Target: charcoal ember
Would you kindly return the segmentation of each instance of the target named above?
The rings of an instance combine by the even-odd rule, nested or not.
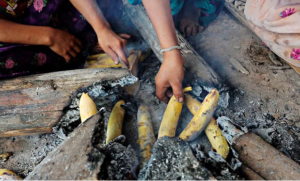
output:
[[[242,178],[237,173],[237,169],[241,166],[241,162],[237,159],[238,155],[236,155],[233,149],[232,151],[235,154],[233,154],[229,156],[228,161],[224,160],[222,156],[213,151],[209,151],[208,153],[205,153],[203,149],[204,148],[199,145],[196,146],[194,150],[196,158],[208,169],[209,169],[214,177],[219,180],[241,180]]]
[[[165,179],[172,180],[208,180],[211,176],[210,172],[200,164],[200,163],[194,155],[191,148],[188,143],[184,141],[179,138],[174,138],[165,137],[158,139],[153,148],[153,153],[150,159],[146,163],[138,175],[138,179],[143,180],[167,180]]]
[[[101,172],[98,176],[102,179],[109,180],[117,180],[132,179],[134,176],[133,170],[138,167],[138,159],[133,149],[130,145],[126,147],[122,144],[125,142],[125,136],[121,135],[113,141],[108,143],[105,147],[101,148],[101,151],[105,154],[106,158],[104,162],[104,168],[103,166]]]

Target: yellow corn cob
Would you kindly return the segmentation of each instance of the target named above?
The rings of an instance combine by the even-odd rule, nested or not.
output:
[[[87,120],[89,118],[97,113],[97,108],[94,102],[88,95],[89,94],[83,93],[80,99],[79,106],[81,122],[83,122]]]
[[[0,160],[2,160],[2,162],[6,162],[11,155],[12,157],[12,153],[6,153],[4,154],[0,154]]]
[[[222,133],[221,129],[219,128],[215,119],[213,118],[211,118],[211,119],[207,126],[205,130],[205,132],[211,144],[213,149],[225,159],[226,159],[229,153],[229,147],[227,142],[225,138]],[[201,106],[201,102],[194,98],[190,95],[189,94],[185,94],[185,103],[190,111],[195,116]]]
[[[106,144],[113,140],[122,134],[122,129],[123,121],[125,113],[125,111],[121,106],[121,105],[126,103],[124,102],[126,101],[120,100],[115,105],[110,115],[109,121],[108,122],[107,131]]]
[[[119,64],[116,65],[115,63],[108,54],[104,53],[99,54],[93,55],[88,57],[85,63],[84,68],[121,68],[121,65]]]
[[[204,130],[211,119],[214,112],[217,106],[219,98],[219,92],[215,89],[213,89],[206,97],[200,108],[193,118],[187,126],[180,135],[179,137],[184,140],[187,141],[191,141],[194,139]]]
[[[174,95],[172,96],[168,104],[163,117],[160,127],[159,131],[158,138],[166,136],[170,137],[174,137],[175,135],[178,122],[182,109],[183,103],[178,102]],[[190,87],[188,87],[184,89],[184,92],[190,91],[193,89]]]
[[[85,63],[84,68],[120,68],[122,67],[121,64],[117,64],[117,66],[115,63],[108,54],[104,53],[99,53],[101,54],[92,55],[88,57]],[[128,58],[130,66],[130,68],[132,64],[130,64],[130,59],[135,59],[132,57],[137,56],[138,61],[141,62],[151,55],[152,51],[153,50],[149,49],[145,52],[143,52],[139,50],[133,50],[130,52],[130,56]],[[133,71],[132,73],[134,74]]]
[[[1,181],[10,180],[23,180],[23,179],[13,172],[9,170],[5,169],[0,169],[0,179]]]
[[[142,168],[145,162],[149,159],[151,155],[151,151],[153,146],[155,142],[155,137],[152,125],[151,120],[150,114],[147,106],[142,105],[142,106],[139,107],[138,114],[138,129],[139,137],[140,153],[141,161],[140,168]]]

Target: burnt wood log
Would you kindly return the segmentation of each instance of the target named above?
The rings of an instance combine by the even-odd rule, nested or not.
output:
[[[182,48],[181,52],[185,61],[184,65],[186,70],[185,73],[185,81],[190,82],[189,80],[193,79],[197,79],[198,83],[205,86],[214,88],[218,88],[222,86],[222,81],[218,75],[211,68],[205,61],[194,49],[185,39],[181,34],[176,31],[179,43]],[[153,26],[147,14],[147,13],[142,5],[138,5],[134,6],[129,4],[127,0],[123,0],[124,8],[127,14],[133,23],[139,31],[147,43],[152,49],[161,62],[163,61],[163,54],[160,53],[161,47],[155,31]]]
[[[59,120],[63,113],[64,108],[68,105],[70,98],[78,89],[91,85],[97,81],[110,80],[115,80],[130,75],[129,71],[125,69],[80,69],[78,70],[74,70],[57,72],[20,77],[14,79],[4,80],[0,81],[0,137],[4,137],[39,134],[52,132],[52,128]]]
[[[252,133],[247,133],[233,139],[232,145],[239,155],[239,160],[244,164],[250,168],[259,175],[267,180],[298,180],[300,177],[300,165],[273,147],[258,136]]]
[[[266,180],[263,178],[251,169],[248,167],[244,165],[242,165],[241,168],[242,173],[245,175],[247,180]]]
[[[96,139],[98,144],[98,142],[102,142],[105,140],[104,125],[104,120],[98,113],[94,116],[83,123],[73,132],[69,136],[66,140],[48,155],[26,178],[25,180],[98,180],[98,173],[99,173],[105,157],[106,156],[93,146]]]

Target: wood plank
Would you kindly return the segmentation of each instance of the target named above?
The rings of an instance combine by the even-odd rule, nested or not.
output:
[[[59,120],[63,113],[63,109],[67,106],[73,93],[74,93],[80,88],[92,85],[94,82],[102,80],[115,80],[130,75],[129,71],[125,69],[81,69],[75,70],[57,72],[20,77],[14,79],[4,80],[0,81],[0,137],[5,137],[48,133],[52,132],[52,128]]]
[[[100,115],[96,113],[96,115],[89,119],[78,127],[75,131],[71,133],[69,137],[46,157],[39,165],[35,167],[33,171],[27,176],[25,180],[98,180],[98,173],[100,172],[103,161],[106,156],[93,146],[94,139],[95,133],[99,131],[97,128],[100,124],[104,125],[104,120],[102,120]],[[101,142],[105,140],[105,134],[96,134],[102,136],[102,138],[97,138],[97,140]]]
[[[221,87],[222,81],[218,75],[211,68],[205,61],[194,49],[177,30],[177,35],[180,46],[183,47],[182,52],[183,57],[185,60],[185,79],[196,79],[200,85],[204,85],[210,87]],[[145,10],[142,5],[138,5],[134,6],[129,4],[127,0],[123,0],[124,8],[127,14],[133,23],[139,31],[145,40],[152,49],[161,62],[163,61],[163,54],[160,53],[161,48],[156,33],[152,24]]]
[[[238,20],[244,25],[248,28],[254,33],[248,22],[245,17],[246,16],[241,15],[238,11],[239,10],[237,10],[233,7],[227,2],[225,0],[225,6]]]

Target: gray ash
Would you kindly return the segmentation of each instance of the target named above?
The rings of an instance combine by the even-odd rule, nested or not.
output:
[[[250,127],[249,129],[250,131],[255,133],[263,138],[263,139],[283,153],[297,162],[300,163],[300,153],[299,155],[300,149],[300,142],[296,136],[294,136],[292,131],[288,131],[292,129],[293,128],[288,126],[282,125],[280,124],[281,120],[276,120],[272,115],[268,114],[263,114],[262,118],[258,118],[253,121],[257,124],[257,128]],[[246,124],[247,127],[250,124]]]
[[[224,160],[222,156],[213,151],[209,151],[207,154],[204,150],[199,144],[194,150],[195,155],[198,160],[208,169],[209,169],[214,177],[219,180],[242,180],[239,173],[238,174],[238,169],[241,165],[241,162],[237,159],[237,155],[232,154],[233,152],[228,156],[227,160]]]
[[[137,80],[137,78],[133,76],[127,76],[120,79],[111,81],[99,81],[95,83],[91,86],[82,88],[73,96],[71,98],[70,105],[65,108],[65,112],[60,121],[53,128],[53,132],[59,136],[60,138],[65,139],[81,122],[79,112],[79,101],[81,96],[84,91],[92,98],[96,105],[99,111],[102,107],[111,109],[114,105],[114,104],[118,99],[120,95],[123,95],[123,90],[121,87],[135,83]]]
[[[104,166],[102,168],[100,173],[99,174],[99,179],[112,180],[117,180],[132,179],[134,176],[133,170],[137,167],[138,163],[138,158],[136,157],[135,152],[133,149],[130,145],[126,147],[122,144],[125,142],[125,136],[121,135],[113,141],[104,146],[101,150],[105,155],[106,157],[104,162]]]
[[[174,138],[164,137],[159,139],[155,144],[153,150],[153,154],[150,159],[146,162],[144,166],[140,172],[138,178],[141,180],[167,180],[165,179],[172,180],[208,180],[211,176],[210,172],[200,164],[200,163],[194,155],[188,143],[184,141],[179,138]]]

